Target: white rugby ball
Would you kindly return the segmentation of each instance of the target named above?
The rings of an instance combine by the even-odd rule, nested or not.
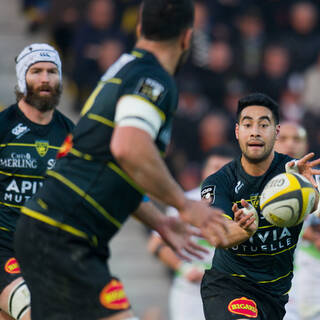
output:
[[[260,199],[260,205],[261,213],[269,223],[281,227],[289,227],[297,225],[303,221],[306,215],[310,213],[314,206],[316,197],[316,192],[311,183],[302,175],[295,173],[283,173],[276,176],[269,181],[262,192]]]

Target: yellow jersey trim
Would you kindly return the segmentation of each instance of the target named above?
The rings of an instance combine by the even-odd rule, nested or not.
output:
[[[268,283],[272,283],[280,280],[289,276],[293,271],[291,270],[290,272],[285,275],[272,280],[258,281],[255,283],[263,284]],[[244,275],[236,274],[231,274],[231,276],[242,278],[246,278],[248,276]]]
[[[0,147],[13,146],[19,146],[32,147],[36,147],[36,144],[32,144],[18,143],[10,143],[6,144],[0,144]],[[48,145],[48,148],[51,149],[59,150],[61,148],[59,147]]]
[[[225,214],[222,214],[222,216],[223,216],[229,220],[233,220],[232,219],[229,215]]]
[[[131,53],[131,55],[132,55],[138,58],[142,58],[144,54],[135,50],[134,49]]]
[[[154,109],[156,110],[160,117],[163,122],[166,120],[166,116],[164,112],[161,110],[155,105],[148,100],[138,95],[134,94],[129,94],[127,95],[123,95],[121,98],[123,97],[130,96],[138,99],[143,101],[144,102],[148,104]]]
[[[105,81],[100,81],[103,83],[111,83],[119,85],[122,83],[122,79],[120,78],[111,78]]]
[[[0,230],[10,232],[10,230],[4,227],[0,227]]]
[[[21,212],[24,214],[41,221],[45,223],[63,230],[67,232],[82,238],[84,238],[90,240],[89,236],[85,233],[69,225],[65,224],[64,224],[45,215],[39,212],[30,209],[25,207],[22,207]]]
[[[53,177],[61,182],[67,186],[84,199],[89,203],[108,220],[117,227],[119,228],[121,227],[121,223],[112,216],[95,200],[89,195],[72,182],[60,174],[54,171],[53,171],[48,170],[47,173],[48,175]]]
[[[89,119],[97,121],[112,128],[116,127],[115,126],[115,123],[112,121],[106,118],[96,114],[90,113],[86,116],[89,118]]]
[[[80,151],[74,148],[72,148],[69,150],[69,154],[70,153],[77,157],[82,158],[89,161],[93,160],[93,157],[91,155],[84,153],[83,153]]]
[[[21,205],[17,205],[1,202],[0,201],[0,205],[3,205],[9,207],[20,208],[23,206]]]
[[[112,162],[108,162],[107,164],[110,169],[111,169],[119,175],[129,184],[139,192],[142,194],[145,194],[145,191],[132,180],[123,170],[114,163]]]
[[[0,174],[8,176],[17,177],[28,178],[43,179],[45,178],[42,176],[27,175],[15,174],[7,172],[1,171],[0,170]]]

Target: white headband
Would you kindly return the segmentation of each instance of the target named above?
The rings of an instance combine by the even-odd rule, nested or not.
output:
[[[61,84],[62,76],[62,72],[61,61],[58,52],[51,46],[47,44],[34,43],[24,48],[21,52],[16,59],[16,73],[18,81],[18,86],[20,91],[26,95],[27,93],[26,78],[26,74],[31,65],[40,62],[52,62],[57,66],[59,74],[60,82]]]

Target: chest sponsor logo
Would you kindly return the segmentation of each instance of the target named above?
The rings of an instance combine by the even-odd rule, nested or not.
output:
[[[31,154],[29,153],[24,153],[26,154],[20,153],[18,153],[12,152],[10,158],[0,158],[0,167],[3,168],[12,168],[37,169],[38,165],[36,159],[32,158]]]
[[[14,202],[14,203],[19,205],[23,203],[27,200],[30,199],[31,196],[36,193],[39,188],[43,185],[43,182],[39,181],[33,181],[16,179],[12,179],[11,181],[6,188],[3,197],[3,201],[6,202]]]
[[[232,300],[229,304],[228,307],[228,311],[232,313],[245,316],[249,318],[257,318],[258,314],[258,311],[257,306],[254,300],[248,299],[244,297],[243,297]]]
[[[159,102],[165,90],[164,86],[157,81],[153,79],[149,78],[145,78],[140,81],[136,90],[136,93],[145,97],[149,99],[154,103]]]
[[[215,192],[216,186],[209,186],[201,190],[201,198],[210,204],[213,204],[215,200]]]
[[[23,123],[19,123],[18,125],[14,127],[11,131],[12,134],[16,136],[17,140],[18,139],[26,133],[30,131],[30,127],[29,129],[28,127],[23,125]]]
[[[46,154],[49,148],[49,144],[48,141],[35,141],[36,151],[37,149],[38,154],[42,157],[44,157]]]
[[[126,295],[122,284],[120,281],[113,279],[112,281],[103,288],[100,294],[100,304],[109,309],[116,310],[121,310],[129,308],[130,304],[128,299]]]
[[[14,258],[10,258],[6,263],[4,267],[5,271],[10,274],[16,274],[21,273],[20,267],[16,259]]]
[[[243,182],[239,180],[236,185],[235,189],[235,193],[238,194],[240,190],[244,185],[244,183]]]
[[[293,236],[288,228],[276,228],[276,226],[273,230],[269,230],[263,231],[263,229],[259,229],[249,240],[243,243],[236,246],[232,247],[232,249],[235,253],[244,254],[267,253],[271,254],[277,252],[283,251],[284,249],[292,247],[297,241]]]

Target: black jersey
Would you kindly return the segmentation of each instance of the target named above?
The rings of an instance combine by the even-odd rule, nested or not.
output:
[[[43,221],[55,225],[54,221],[58,221],[57,226],[68,230],[79,235],[85,234],[92,238],[106,242],[115,234],[127,217],[138,207],[144,192],[122,169],[113,157],[110,151],[110,142],[115,124],[114,120],[117,103],[121,97],[128,95],[144,100],[149,106],[157,111],[163,121],[159,131],[155,139],[155,143],[160,153],[164,152],[170,140],[172,119],[177,106],[178,99],[176,86],[174,80],[162,67],[154,56],[146,51],[136,49],[130,54],[123,54],[115,64],[103,76],[82,110],[82,117],[73,132],[73,137],[68,138],[59,153],[63,157],[57,161],[55,169],[48,172],[48,179],[36,198],[28,202],[27,207],[23,212]],[[46,205],[41,206],[38,201]]]
[[[211,197],[213,206],[221,208],[230,219],[234,218],[232,210],[232,205],[236,202],[240,208],[240,199],[244,199],[255,207],[259,215],[259,226],[257,232],[248,240],[232,248],[226,249],[216,249],[212,267],[220,271],[231,275],[237,277],[245,278],[256,283],[260,287],[273,294],[281,295],[287,293],[291,286],[291,280],[293,276],[293,255],[302,226],[302,223],[297,226],[286,228],[282,228],[271,225],[260,213],[259,204],[259,199],[264,187],[268,181],[278,174],[285,172],[285,164],[292,159],[285,155],[276,153],[270,167],[264,175],[260,176],[251,176],[244,171],[241,164],[240,158],[229,163],[216,173],[206,178],[202,185],[202,196],[207,198]]]
[[[54,112],[52,121],[47,125],[40,125],[32,122],[22,113],[17,104],[14,104],[0,113],[0,229],[7,231],[14,231],[16,223],[21,206],[36,192],[43,183],[44,175],[47,169],[51,169],[55,166],[56,158],[56,154],[68,133],[72,130],[73,124],[69,119],[56,110]]]

